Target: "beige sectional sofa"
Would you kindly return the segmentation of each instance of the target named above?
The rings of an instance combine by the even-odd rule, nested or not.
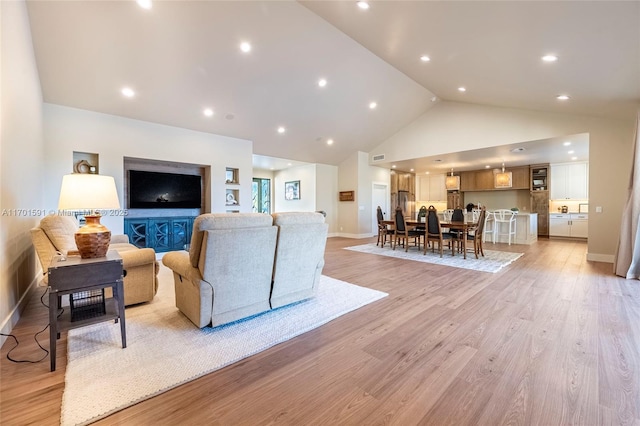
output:
[[[140,249],[129,243],[127,235],[113,235],[109,250],[116,250],[123,259],[123,267],[126,272],[124,283],[125,306],[146,302],[153,300],[158,288],[157,276],[158,272],[158,264],[155,257],[155,251],[150,248]],[[42,219],[39,226],[31,229],[31,237],[41,264],[44,276],[43,281],[47,285],[48,277],[47,272],[53,257],[57,254],[66,254],[77,249],[74,235],[78,228],[78,223],[73,216],[48,215]]]
[[[195,219],[189,252],[181,251],[165,253],[162,262],[174,272],[176,307],[198,327],[218,326],[312,297],[316,292],[324,264],[324,253],[328,227],[322,214],[307,212],[292,212],[269,215],[254,213],[202,214]]]

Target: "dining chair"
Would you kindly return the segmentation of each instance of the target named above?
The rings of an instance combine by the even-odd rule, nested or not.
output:
[[[501,235],[508,235],[508,244],[511,245],[511,239],[512,235],[515,242],[516,226],[516,212],[506,209],[499,209],[494,211],[494,244],[496,240],[498,240]]]
[[[409,239],[413,238],[415,245],[420,249],[420,240],[426,233],[423,231],[413,229],[409,229],[407,225],[401,208],[397,208],[395,212],[395,228],[393,249],[394,251],[398,243],[398,240],[402,240],[402,243],[405,248],[405,252],[407,252],[409,247]]]
[[[483,238],[485,222],[486,214],[486,210],[483,206],[479,211],[479,217],[478,215],[477,225],[471,233],[466,234],[466,239],[473,242],[472,248],[475,255],[476,259],[478,259],[478,254],[484,257],[483,246]]]
[[[389,242],[392,247],[393,245],[393,237],[394,233],[393,228],[388,225],[382,223],[384,220],[384,215],[380,206],[378,206],[377,209],[378,236],[377,245],[384,247],[387,241],[387,237],[389,237]]]
[[[464,222],[465,218],[464,211],[460,208],[455,208],[452,213],[450,221],[453,222]],[[448,230],[449,233],[454,241],[462,240],[464,238],[463,231],[457,230]]]
[[[443,257],[443,245],[445,240],[451,242],[452,236],[448,233],[443,233],[437,211],[434,206],[429,206],[427,214],[427,226],[425,238],[424,250],[423,254],[426,255],[427,247],[427,242],[432,242],[432,252],[435,252],[435,243],[438,243],[440,257]],[[452,256],[454,253],[454,249],[452,246]]]

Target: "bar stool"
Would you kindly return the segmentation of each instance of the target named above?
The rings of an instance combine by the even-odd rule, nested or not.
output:
[[[494,218],[494,244],[500,235],[508,235],[508,244],[511,245],[511,236],[513,235],[515,241],[516,227],[516,212],[506,209],[498,209],[493,212]],[[507,227],[508,225],[508,231],[504,233],[503,229]]]
[[[486,211],[485,216],[484,227],[482,237],[483,242],[487,242],[487,235],[491,238],[493,244],[495,244],[495,239],[494,234],[495,224],[493,212]]]

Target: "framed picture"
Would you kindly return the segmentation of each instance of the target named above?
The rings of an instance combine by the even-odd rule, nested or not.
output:
[[[285,182],[285,200],[299,200],[300,198],[300,181],[292,181],[288,182]]]

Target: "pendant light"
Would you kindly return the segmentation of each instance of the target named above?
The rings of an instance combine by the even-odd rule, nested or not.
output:
[[[451,170],[451,174],[450,176],[446,176],[445,183],[446,189],[450,191],[457,190],[461,189],[460,188],[460,176],[454,176],[453,173],[453,167]]]
[[[512,172],[505,172],[504,161],[502,164],[502,171],[495,174],[494,177],[494,188],[512,188]]]

